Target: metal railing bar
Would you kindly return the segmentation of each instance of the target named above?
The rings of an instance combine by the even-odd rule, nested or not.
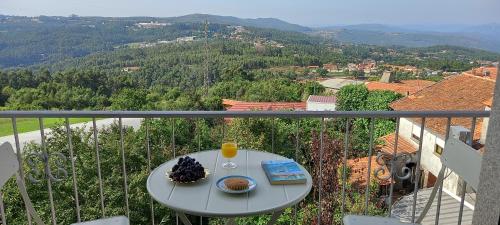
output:
[[[438,191],[438,197],[436,209],[435,224],[435,225],[439,225],[440,214],[441,204],[442,199],[443,185],[444,179],[442,179],[438,185],[440,185]],[[451,122],[452,118],[448,116],[447,123],[445,137],[445,144],[447,140],[448,140],[451,126]]]
[[[300,143],[299,139],[300,123],[300,119],[297,119],[296,128],[296,135],[295,152],[295,157],[294,157],[296,162],[298,162],[299,159],[298,158],[300,149],[299,148],[300,146],[299,141]],[[297,224],[297,210],[298,212],[297,205],[298,203],[294,205],[294,224]]]
[[[395,179],[394,175],[395,159],[397,155],[399,136],[399,130],[400,120],[399,116],[396,120],[396,128],[395,135],[394,146],[393,155],[391,161],[390,176],[391,174],[390,181],[390,186],[388,204],[388,216],[391,217],[392,213],[392,200],[394,187]]]
[[[343,218],[345,213],[346,190],[347,176],[347,159],[349,143],[349,130],[350,118],[347,118],[346,123],[344,141],[344,151],[343,155],[342,182],[342,201],[341,214],[341,218]]]
[[[321,219],[322,209],[321,205],[322,195],[322,179],[323,177],[322,170],[324,146],[324,136],[324,119],[322,116],[321,120],[320,129],[320,144],[319,161],[320,159],[319,166],[319,172],[320,176],[318,180],[318,186],[319,190],[318,195],[318,224],[321,224]]]
[[[52,225],[57,225],[57,222],[55,210],[52,187],[52,183],[50,179],[50,175],[51,173],[49,164],[50,160],[50,155],[46,147],[45,138],[44,128],[43,119],[42,117],[39,117],[39,126],[41,138],[41,143],[42,151],[46,158],[46,162],[44,162],[45,170],[45,174],[47,181],[47,185],[49,198],[51,213]]]
[[[272,120],[272,128],[271,132],[272,132],[271,150],[273,150],[270,152],[274,153],[275,151],[275,118],[270,119]]]
[[[12,117],[25,118],[41,117],[48,118],[56,118],[65,117],[82,118],[95,117],[114,118],[118,117],[125,118],[150,118],[159,117],[182,118],[222,118],[226,117],[237,118],[260,117],[274,117],[297,118],[304,118],[313,117],[318,118],[322,117],[327,118],[345,118],[349,117],[364,118],[391,118],[398,117],[413,118],[430,117],[437,118],[460,117],[464,118],[471,117],[489,117],[491,111],[0,111],[0,118],[8,118]]]
[[[120,146],[122,161],[122,167],[123,177],[124,187],[125,197],[126,213],[128,218],[130,218],[129,204],[128,197],[128,184],[127,180],[126,161],[124,145],[124,135],[122,119],[123,118],[119,117],[120,141]]]
[[[171,120],[171,147],[173,152],[173,156],[175,159],[176,155],[176,151],[175,136],[175,120],[173,117]]]
[[[14,137],[15,144],[16,150],[16,155],[18,160],[19,166],[19,174],[21,178],[24,182],[25,178],[25,176],[23,166],[23,162],[20,145],[18,129],[17,128],[17,121],[16,117],[12,117],[11,122],[12,120],[12,126]],[[24,204],[25,208],[28,222],[28,225],[30,225],[32,224],[31,220],[31,216],[30,214],[27,206],[25,202]]]
[[[0,221],[2,225],[7,225],[7,222],[5,214],[5,207],[3,199],[3,194],[0,190],[0,217],[1,221]]]
[[[173,118],[171,118],[171,148],[173,152],[173,158],[177,157],[176,156],[176,152],[175,137],[175,119]],[[179,225],[179,217],[177,213],[176,214],[176,225]]]
[[[202,119],[200,117],[197,121],[197,129],[198,127],[197,131],[198,130],[197,134],[198,132],[197,136],[198,135],[197,139],[198,143],[198,152],[201,151],[201,130],[200,126],[201,122]]]
[[[226,127],[225,118],[222,118],[221,136],[221,141],[220,145],[222,145],[224,143],[224,139],[226,136]]]
[[[367,215],[368,213],[369,196],[370,192],[370,188],[371,170],[371,161],[373,148],[374,138],[374,130],[375,118],[371,118],[370,121],[369,144],[368,161],[367,170],[367,174],[365,194],[365,210],[364,214]]]
[[[464,180],[461,192],[460,208],[459,212],[458,221],[458,225],[461,225],[462,223],[463,216],[463,212],[465,201],[465,197],[467,189],[467,182],[465,181]],[[468,142],[471,146],[473,145],[474,135],[476,124],[476,117],[474,117],[472,118],[471,131],[471,136],[470,134],[468,138]]]
[[[418,188],[420,179],[420,162],[422,153],[423,143],[424,138],[425,122],[426,118],[424,116],[422,119],[421,117],[420,135],[419,146],[417,154],[417,159],[416,172],[414,188],[413,199],[412,214],[412,218],[411,222],[414,223],[415,221],[416,205]]]
[[[96,153],[96,160],[98,177],[99,185],[100,202],[101,206],[102,218],[106,217],[105,211],[104,200],[103,182],[102,181],[101,169],[100,154],[98,140],[97,127],[96,123],[96,119],[95,116],[92,120],[93,124],[93,129],[94,145]]]
[[[68,145],[70,156],[71,165],[72,173],[73,188],[74,192],[76,209],[77,221],[77,222],[81,222],[80,208],[78,192],[78,186],[77,182],[75,164],[75,160],[72,139],[72,135],[69,120],[66,116],[65,121],[66,131],[68,138]]]
[[[147,165],[148,171],[150,174],[152,170],[151,161],[151,153],[150,142],[149,123],[149,119],[146,118],[144,122],[145,126],[146,138],[147,159]],[[152,197],[150,197],[150,201],[151,219],[152,225],[156,224],[155,223],[154,203]]]

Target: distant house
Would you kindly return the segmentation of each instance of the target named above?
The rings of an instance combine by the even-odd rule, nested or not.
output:
[[[227,99],[223,99],[223,105],[227,111],[306,111],[306,102],[253,102],[239,101]]]
[[[315,72],[321,67],[312,65],[307,67],[311,72]]]
[[[353,63],[350,63],[347,65],[348,71],[352,72],[353,71],[358,71],[359,69],[358,65]]]
[[[191,42],[195,40],[196,36],[188,36],[186,37],[180,37],[175,40],[179,43],[187,42]]]
[[[464,72],[464,74],[466,74],[476,76],[489,78],[495,80],[496,80],[498,74],[498,70],[497,67],[489,66],[491,67],[483,67],[475,68],[469,71]]]
[[[335,64],[323,64],[323,69],[327,70],[329,72],[334,72],[338,71],[338,66]]]
[[[490,109],[495,83],[493,79],[473,75],[465,73],[461,75],[453,76],[421,90],[411,95],[391,103],[391,109],[398,111],[418,111],[427,110],[431,111],[454,110],[458,110],[481,111]],[[421,124],[421,120],[416,118],[401,118],[399,128],[398,151],[413,154],[417,152],[418,145],[422,139],[421,168],[422,173],[421,182],[421,187],[433,187],[441,167],[441,162],[439,157],[444,148],[447,123],[447,118],[427,118],[425,122],[424,132],[422,137],[420,136]],[[482,149],[487,131],[488,119],[476,119],[476,127],[473,133],[473,146],[477,149]],[[460,187],[463,182],[456,174],[452,173],[444,180],[444,189],[452,193],[459,194]],[[472,125],[472,118],[453,118],[451,122],[451,126],[460,126],[464,129],[470,129]],[[394,149],[394,133],[381,139],[386,143],[379,147],[381,151],[387,151],[392,152]]]
[[[335,111],[336,109],[336,97],[334,96],[324,96],[310,95],[308,98],[307,103],[307,111]]]
[[[150,21],[152,22],[147,23],[143,22],[134,24],[137,26],[137,27],[147,29],[151,29],[164,27],[168,25],[172,25],[169,23],[160,23],[156,21],[157,22]]]
[[[134,72],[140,70],[140,67],[134,66],[132,67],[125,67],[121,70],[123,71],[126,72]]]

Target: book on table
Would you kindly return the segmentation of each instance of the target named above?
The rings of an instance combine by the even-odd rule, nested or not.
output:
[[[265,160],[260,163],[268,179],[271,184],[302,184],[306,183],[306,177],[303,171],[299,166],[294,160]]]

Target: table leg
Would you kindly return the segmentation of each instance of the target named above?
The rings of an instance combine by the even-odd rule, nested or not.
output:
[[[184,225],[192,225],[192,224],[189,220],[184,213],[178,212],[178,214],[177,212],[178,216]]]
[[[272,215],[272,216],[270,220],[271,221],[268,221],[267,225],[274,225],[281,215],[282,215],[283,211],[275,211]]]

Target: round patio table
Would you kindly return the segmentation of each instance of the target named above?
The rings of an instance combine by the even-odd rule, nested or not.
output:
[[[299,165],[305,173],[307,180],[306,184],[274,185],[270,184],[261,166],[261,160],[279,160],[287,158],[274,154],[265,152],[249,150],[239,150],[237,156],[231,160],[239,166],[234,169],[224,169],[221,165],[226,159],[222,157],[219,150],[212,150],[189,154],[211,172],[207,179],[191,184],[179,184],[172,182],[167,178],[166,174],[178,161],[178,157],[163,164],[152,171],[147,180],[147,189],[152,198],[161,204],[174,210],[185,225],[191,225],[185,214],[208,217],[229,217],[228,224],[234,224],[234,218],[272,213],[272,217],[268,224],[274,224],[285,208],[295,205],[306,197],[312,188],[312,178],[305,168]],[[255,190],[245,194],[228,194],[218,190],[215,184],[218,179],[229,175],[242,175],[254,178],[258,184]]]

